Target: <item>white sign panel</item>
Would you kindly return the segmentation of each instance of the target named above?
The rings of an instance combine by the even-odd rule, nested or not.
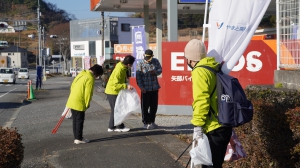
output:
[[[61,58],[63,56],[59,55],[52,55],[52,58]]]

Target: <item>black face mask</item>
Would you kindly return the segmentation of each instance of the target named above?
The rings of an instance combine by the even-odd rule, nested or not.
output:
[[[152,56],[145,56],[144,59],[145,60],[147,61],[151,59]]]
[[[194,68],[190,65],[192,64],[187,63],[188,66],[192,69]]]

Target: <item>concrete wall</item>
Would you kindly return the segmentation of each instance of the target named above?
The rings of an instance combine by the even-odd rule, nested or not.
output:
[[[281,83],[284,89],[285,88],[291,89],[295,89],[299,91],[300,91],[300,71],[298,70],[275,70],[274,73],[274,85]]]

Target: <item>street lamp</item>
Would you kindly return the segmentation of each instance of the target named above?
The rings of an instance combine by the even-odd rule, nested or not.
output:
[[[59,53],[60,55],[59,59],[60,57],[60,66],[61,64],[61,56],[62,58],[61,49],[61,41],[62,39],[57,40],[59,41],[60,49]],[[58,36],[56,35],[50,35],[50,38],[58,38]],[[62,68],[63,66],[63,71],[64,71],[64,63],[63,65]],[[64,72],[63,73],[62,71],[62,75],[64,75]]]

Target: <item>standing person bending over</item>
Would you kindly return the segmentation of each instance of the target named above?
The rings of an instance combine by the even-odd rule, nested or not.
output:
[[[205,45],[201,40],[193,39],[186,44],[184,51],[185,57],[188,65],[192,70],[191,74],[192,76],[193,104],[192,102],[193,112],[191,123],[194,125],[194,136],[197,139],[202,138],[203,132],[207,135],[209,142],[211,150],[212,155],[213,168],[222,168],[226,151],[232,132],[232,127],[224,127],[218,123],[216,116],[218,115],[217,101],[217,94],[215,89],[217,80],[215,74],[206,69],[198,66],[203,65],[208,66],[218,71],[219,63],[212,57],[206,57],[206,50]],[[209,114],[210,108],[212,108],[217,114]],[[212,167],[212,166],[203,165],[202,168]]]
[[[146,49],[144,56],[144,60],[139,61],[137,65],[136,76],[137,85],[138,85],[141,90],[141,101],[142,117],[142,121],[144,124],[144,128],[149,129],[153,129],[158,127],[155,123],[155,119],[157,111],[158,105],[158,92],[160,88],[160,87],[157,76],[161,74],[162,72],[162,68],[160,63],[157,58],[153,58],[153,51],[148,49],[147,51]],[[150,112],[149,110],[150,107]]]
[[[97,78],[103,74],[103,70],[101,65],[96,64],[88,70],[84,70],[76,76],[76,77],[73,81],[71,86],[70,93],[66,106],[69,107],[72,113],[73,123],[73,132],[75,140],[74,141],[75,144],[87,143],[90,141],[88,140],[83,138],[83,126],[85,118],[85,111],[89,108],[90,104],[90,102],[92,99],[94,87],[95,78]]]
[[[116,131],[117,132],[127,132],[131,129],[125,127],[123,123],[117,126],[114,126],[114,109],[116,100],[119,93],[122,89],[128,89],[130,90],[134,88],[130,85],[126,83],[127,76],[127,72],[132,66],[135,60],[134,56],[128,55],[127,55],[122,62],[117,63],[109,78],[108,82],[106,86],[105,93],[107,94],[107,98],[109,102],[111,110],[111,113],[109,123],[108,132]]]

